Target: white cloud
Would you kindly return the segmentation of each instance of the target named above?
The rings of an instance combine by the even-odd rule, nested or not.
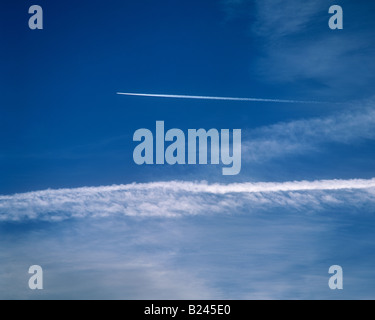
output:
[[[244,160],[251,161],[262,161],[273,158],[290,154],[300,154],[320,148],[323,145],[329,143],[340,143],[347,144],[356,142],[367,139],[375,140],[375,110],[368,108],[352,111],[346,111],[330,116],[323,118],[317,118],[287,122],[260,128],[250,131],[246,135],[246,140],[243,144],[243,148]]]
[[[309,96],[320,94],[324,96],[340,98],[346,97],[355,98],[373,95],[373,90],[375,63],[373,56],[374,21],[368,13],[372,9],[368,2],[361,3],[342,0],[339,4],[344,7],[344,33],[329,30],[328,23],[330,16],[327,11],[332,4],[322,0],[313,1],[285,0],[224,0],[223,5],[230,18],[243,16],[243,10],[252,10],[252,14],[248,14],[249,26],[252,36],[256,38],[258,45],[262,51],[261,57],[255,61],[253,68],[258,76],[268,83],[283,83],[300,91],[305,90]],[[345,12],[352,12],[349,17]]]
[[[258,15],[257,18],[257,22],[254,27],[254,30],[257,34],[273,38],[299,33],[309,27],[308,24],[314,17],[317,13],[321,12],[328,11],[326,1],[322,0],[318,0],[311,2],[304,2],[292,0],[262,0],[260,1],[256,1],[256,6]]]
[[[326,205],[354,205],[374,202],[373,193],[375,189],[375,179],[367,180],[358,180],[326,180],[310,182],[306,181],[277,183],[239,183],[226,185],[176,181],[89,188],[50,190],[0,197],[0,221],[38,220],[51,221],[60,221],[73,218],[120,216],[145,217],[162,217],[167,218],[201,214],[228,213],[245,208],[253,210],[263,210],[267,208],[280,206],[291,209],[297,209],[308,207],[318,210]]]

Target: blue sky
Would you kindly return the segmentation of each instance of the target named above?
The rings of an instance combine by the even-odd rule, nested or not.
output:
[[[208,298],[229,299],[322,299],[375,298],[374,252],[375,168],[375,93],[375,36],[374,5],[366,1],[316,1],[306,4],[296,0],[116,1],[75,1],[54,2],[39,0],[44,12],[44,31],[31,31],[28,27],[28,0],[3,4],[0,32],[3,45],[0,58],[0,298],[23,299],[98,299]],[[222,166],[137,166],[133,160],[133,133],[142,127],[155,131],[155,122],[164,120],[166,129],[242,129],[242,172],[236,176],[222,176]],[[152,93],[296,100],[322,102],[317,104],[193,100],[119,96],[116,92]],[[45,268],[45,291],[33,292],[27,289],[28,266],[38,264]],[[345,290],[337,293],[328,289],[328,268],[336,263],[345,269]],[[331,31],[328,26],[330,4],[340,4],[344,10],[344,30]]]

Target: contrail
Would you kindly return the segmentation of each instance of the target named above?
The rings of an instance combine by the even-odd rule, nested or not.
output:
[[[200,96],[184,95],[179,95],[159,94],[155,94],[133,93],[127,93],[117,92],[118,95],[134,96],[141,97],[165,98],[172,99],[184,99],[207,100],[231,101],[250,102],[261,102],[282,103],[286,103],[315,104],[319,104],[324,102],[314,101],[308,101],[290,100],[274,99],[252,98],[248,98],[226,97]]]
[[[122,216],[143,217],[161,217],[165,218],[201,214],[209,212],[233,212],[234,208],[251,208],[255,210],[275,207],[279,206],[298,209],[302,206],[313,206],[314,210],[324,209],[325,205],[348,206],[371,205],[373,210],[375,203],[375,179],[364,180],[356,179],[352,180],[333,180],[241,183],[223,184],[211,184],[204,182],[169,181],[150,183],[77,188],[72,189],[48,190],[5,196],[0,196],[0,222],[13,221],[28,221],[38,219],[45,221],[56,222],[73,218]]]
[[[224,194],[237,193],[264,193],[287,192],[312,191],[356,190],[375,188],[375,178],[370,179],[354,179],[344,180],[340,179],[307,181],[267,182],[250,182],[223,184],[202,182],[180,181],[177,180],[165,182],[135,183],[124,185],[117,185],[94,187],[87,187],[68,189],[62,189],[37,191],[20,194],[8,195],[0,195],[0,209],[2,203],[11,199],[18,199],[42,197],[52,194],[56,196],[65,194],[94,193],[132,191],[142,191],[159,190],[179,192],[198,193]]]

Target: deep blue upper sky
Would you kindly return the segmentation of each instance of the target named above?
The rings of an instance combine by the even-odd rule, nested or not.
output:
[[[2,8],[1,29],[2,49],[0,53],[1,82],[0,109],[0,194],[51,188],[114,184],[169,179],[202,179],[221,180],[220,169],[207,175],[195,167],[137,167],[132,160],[134,131],[142,127],[153,129],[157,120],[165,120],[167,128],[196,129],[224,128],[249,130],[277,123],[312,117],[323,117],[345,109],[345,105],[291,105],[206,101],[161,100],[116,96],[116,91],[135,92],[314,100],[337,102],[359,101],[373,97],[374,73],[374,33],[373,10],[375,6],[367,1],[337,1],[345,7],[345,30],[332,32],[328,27],[328,4],[324,2],[294,8],[265,7],[272,2],[242,1],[115,1],[39,1],[44,10],[44,31],[30,31],[27,26],[29,1],[8,1]],[[375,173],[369,164],[362,165],[362,170],[349,174],[357,159],[349,160],[353,152],[342,146],[336,146],[338,151],[322,155],[311,154],[302,159],[278,159],[270,163],[244,165],[243,176],[229,178],[228,183],[239,179],[270,180],[334,177],[369,177]],[[374,156],[367,146],[357,146],[361,159]],[[348,158],[346,164],[331,166],[337,158]]]

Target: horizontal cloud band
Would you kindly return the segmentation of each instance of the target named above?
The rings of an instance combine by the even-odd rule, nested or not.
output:
[[[172,217],[210,213],[224,213],[243,208],[249,208],[253,210],[279,206],[287,208],[308,208],[318,210],[326,204],[335,205],[370,203],[375,202],[375,179],[364,180],[357,179],[353,180],[335,180],[305,181],[277,183],[272,182],[266,183],[209,184],[205,182],[184,182],[178,181],[98,187],[91,187],[72,189],[49,190],[6,196],[0,196],[0,221],[14,221],[38,219],[48,221],[59,221],[71,218],[83,218],[87,216],[98,217],[105,217],[115,215],[146,217]]]

